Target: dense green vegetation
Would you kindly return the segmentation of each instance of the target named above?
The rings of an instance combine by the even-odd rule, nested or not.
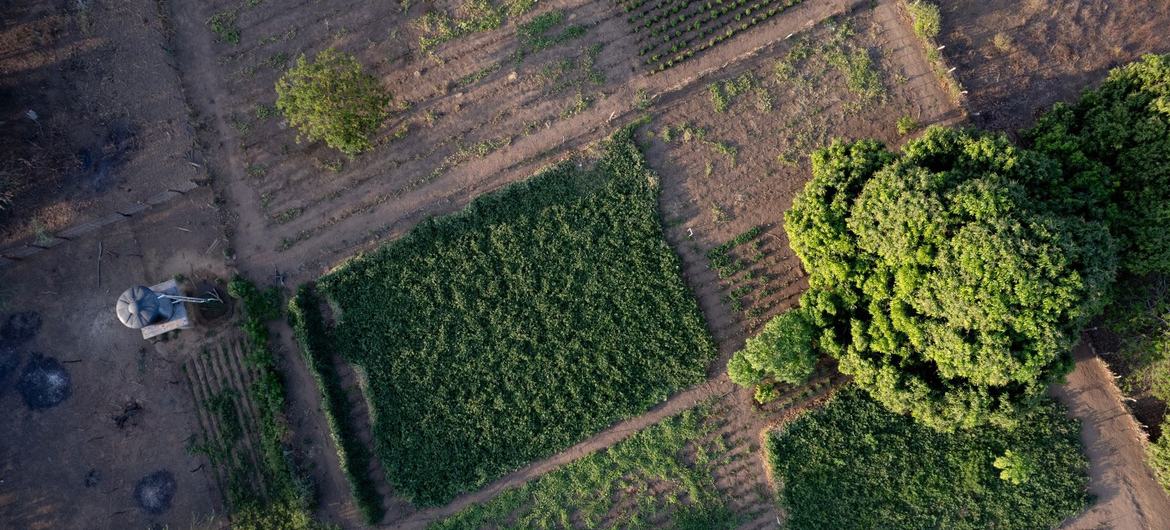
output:
[[[310,484],[298,469],[286,444],[291,437],[284,412],[285,402],[285,389],[277,364],[277,359],[269,345],[269,333],[265,323],[280,316],[280,293],[274,288],[262,291],[244,278],[236,278],[228,286],[229,295],[239,300],[242,308],[241,328],[247,337],[250,350],[247,361],[259,374],[249,392],[256,409],[259,435],[260,474],[264,479],[264,488],[229,488],[232,528],[244,530],[311,530],[330,528],[313,521],[311,514],[312,493]]]
[[[811,276],[801,304],[821,330],[817,346],[840,361],[840,369],[891,410],[910,413],[919,420],[942,431],[989,422],[1012,425],[1021,406],[1042,394],[1046,386],[1071,368],[1071,347],[1086,320],[1100,312],[1115,273],[1114,244],[1105,224],[1053,209],[1046,201],[1030,196],[1022,183],[1036,178],[1059,179],[1059,168],[1044,156],[1014,147],[1002,136],[932,127],[895,155],[876,142],[835,143],[812,156],[813,177],[785,217],[790,242]]]
[[[730,458],[722,438],[714,433],[716,426],[710,404],[704,404],[645,429],[610,448],[575,461],[522,486],[506,490],[488,502],[471,506],[453,516],[430,525],[427,530],[477,530],[487,528],[654,528],[669,527],[714,530],[735,528],[742,520],[728,510],[725,499],[716,487],[712,470]]]
[[[1063,164],[1062,180],[1028,183],[1049,190],[1052,200],[1065,209],[1108,221],[1121,246],[1120,264],[1123,270],[1138,275],[1156,272],[1170,275],[1170,240],[1165,231],[1170,224],[1170,55],[1148,55],[1141,60],[1113,70],[1098,88],[1086,91],[1074,105],[1058,103],[1022,136],[1032,147]]]
[[[791,384],[801,384],[812,375],[817,361],[817,354],[813,347],[817,331],[804,311],[798,308],[787,311],[771,319],[755,337],[748,338],[744,348],[733,355],[728,364],[728,375],[733,382],[748,387],[755,386],[767,378]]]
[[[323,141],[329,146],[352,156],[371,148],[373,135],[389,115],[390,96],[386,93],[377,78],[365,72],[355,56],[327,48],[310,61],[302,54],[294,66],[277,81],[275,90],[277,94],[276,107],[284,114],[290,125],[311,141]]]
[[[439,504],[537,458],[556,452],[619,420],[646,410],[680,388],[702,381],[715,351],[696,304],[681,278],[679,260],[664,240],[657,213],[657,178],[647,167],[628,127],[617,133],[604,145],[604,155],[589,169],[567,161],[528,180],[476,200],[462,212],[422,223],[404,237],[323,277],[318,285],[340,315],[333,339],[343,357],[366,372],[377,454],[397,491],[420,505]]]
[[[340,468],[348,483],[356,505],[366,524],[375,524],[382,518],[383,512],[380,496],[368,470],[371,455],[366,445],[352,429],[353,413],[348,397],[333,366],[325,326],[320,312],[318,299],[311,285],[302,285],[289,303],[289,319],[302,354],[322,396],[322,410],[330,430],[330,435],[337,450]]]
[[[806,414],[769,437],[767,451],[780,492],[780,503],[787,513],[789,529],[909,529],[932,528],[963,529],[1050,529],[1087,506],[1087,463],[1081,453],[1078,423],[1066,417],[1060,406],[1045,400],[1014,430],[991,428],[946,434],[921,426],[905,415],[894,414],[854,389],[843,390],[825,407]]]

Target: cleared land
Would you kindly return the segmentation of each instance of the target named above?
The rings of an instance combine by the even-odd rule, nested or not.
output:
[[[715,352],[697,308],[680,275],[678,259],[662,237],[657,215],[657,179],[646,167],[628,129],[621,131],[605,146],[605,154],[588,170],[573,163],[560,164],[523,183],[476,200],[464,212],[422,224],[404,237],[321,278],[321,288],[340,313],[333,340],[345,359],[361,367],[367,377],[376,450],[390,480],[402,494],[422,505],[432,505],[477,487],[533,459],[549,455],[625,417],[641,412],[678,390],[703,380]]]

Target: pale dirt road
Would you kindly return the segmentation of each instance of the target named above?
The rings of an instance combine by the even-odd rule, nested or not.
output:
[[[1123,404],[1121,394],[1114,382],[1112,374],[1086,341],[1082,341],[1075,350],[1076,366],[1064,385],[1053,387],[1051,393],[1069,409],[1069,413],[1082,421],[1082,439],[1090,465],[1090,492],[1097,500],[1089,510],[1066,523],[1062,528],[1081,530],[1104,528],[1122,530],[1162,530],[1170,528],[1170,500],[1158,484],[1144,460],[1144,439],[1141,429]]]

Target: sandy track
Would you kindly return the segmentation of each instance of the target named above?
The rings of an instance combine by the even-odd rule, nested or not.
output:
[[[1114,383],[1112,374],[1087,341],[1083,340],[1075,350],[1076,366],[1064,385],[1053,387],[1051,393],[1067,407],[1070,415],[1082,421],[1082,439],[1090,464],[1090,493],[1096,496],[1096,502],[1089,510],[1066,523],[1062,528],[1079,529],[1113,528],[1118,529],[1170,529],[1170,500],[1157,483],[1144,458],[1144,437],[1140,428],[1122,402],[1122,395]]]

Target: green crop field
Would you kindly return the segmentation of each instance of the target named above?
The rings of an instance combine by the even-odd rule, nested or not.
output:
[[[697,306],[681,276],[679,259],[664,241],[657,210],[657,178],[646,166],[629,129],[621,130],[606,144],[602,157],[589,168],[568,161],[499,192],[479,198],[461,212],[422,223],[408,235],[323,277],[319,286],[340,316],[330,339],[344,358],[366,372],[377,454],[396,491],[420,505],[438,505],[538,458],[556,453],[619,420],[644,411],[677,390],[702,381],[716,352]]]
[[[720,469],[754,463],[747,452],[733,454],[719,431],[721,415],[731,413],[725,408],[719,411],[720,403],[706,402],[636,433],[609,449],[579,459],[522,486],[508,489],[486,503],[473,505],[448,518],[428,525],[427,530],[469,530],[495,528],[660,528],[718,530],[734,528],[758,514],[736,514],[729,507],[732,495],[718,488],[716,476]]]
[[[1066,417],[1062,408],[1050,402],[1038,406],[1020,426],[1010,431],[995,427],[945,434],[915,423],[910,417],[891,413],[856,389],[845,389],[824,408],[810,412],[769,437],[767,448],[790,529],[949,528],[1037,529],[1054,527],[1086,506],[1087,463],[1080,449],[1078,422]]]

